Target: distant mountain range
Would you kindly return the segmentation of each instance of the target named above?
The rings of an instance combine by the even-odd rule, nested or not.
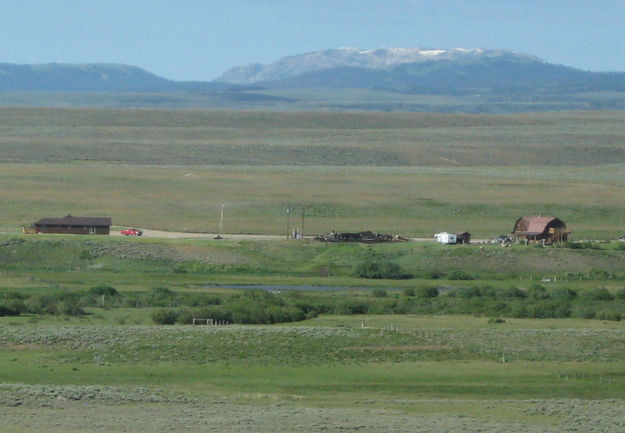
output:
[[[392,48],[372,50],[361,50],[353,48],[340,48],[287,57],[269,65],[255,64],[235,67],[225,72],[217,81],[234,84],[263,86],[269,88],[302,88],[319,87],[342,88],[366,88],[388,90],[404,93],[444,94],[487,93],[505,94],[519,92],[546,92],[625,91],[625,73],[606,73],[590,72],[548,63],[534,56],[507,51],[457,48],[451,49]]]
[[[382,48],[374,50],[362,50],[355,48],[339,48],[286,57],[268,65],[256,64],[234,67],[224,73],[217,81],[241,84],[276,81],[314,72],[348,68],[368,70],[383,70],[390,71],[397,65],[446,61],[458,63],[502,56],[521,58],[541,62],[538,58],[526,55],[496,50],[470,49],[459,48],[451,49],[390,48]]]
[[[268,65],[255,64],[233,67],[213,82],[182,82],[165,79],[137,67],[118,64],[52,64],[30,65],[0,64],[0,105],[9,105],[142,106],[177,108],[247,108],[361,110],[499,112],[575,109],[625,109],[625,72],[590,72],[546,62],[534,56],[510,51],[460,48],[450,49],[388,48],[368,50],[340,48],[286,57]],[[24,95],[28,92],[45,92],[38,99]],[[87,93],[91,96],[80,98],[75,95]],[[439,97],[434,103],[428,95]],[[103,94],[118,95],[104,98]],[[148,97],[140,94],[159,94]]]

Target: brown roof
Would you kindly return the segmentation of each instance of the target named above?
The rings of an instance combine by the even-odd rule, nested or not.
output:
[[[60,218],[43,218],[35,222],[34,225],[66,226],[111,226],[113,220],[109,217],[77,217],[70,215]]]
[[[532,216],[530,217],[526,217],[522,218],[527,222],[527,232],[532,233],[541,233],[545,231],[547,227],[550,222],[556,219],[556,217],[544,216]]]

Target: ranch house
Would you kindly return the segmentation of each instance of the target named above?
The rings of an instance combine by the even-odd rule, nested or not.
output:
[[[110,227],[113,220],[109,217],[77,217],[70,215],[60,218],[43,218],[33,223],[33,228],[36,233],[51,233],[74,234],[99,234],[106,235],[110,234]]]

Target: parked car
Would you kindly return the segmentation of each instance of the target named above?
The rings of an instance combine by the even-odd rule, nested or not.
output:
[[[496,238],[496,242],[499,243],[510,243],[512,240],[509,236],[505,235],[500,235]]]
[[[143,232],[141,230],[134,228],[126,228],[128,229],[121,230],[121,232],[120,233],[126,236],[142,236]]]

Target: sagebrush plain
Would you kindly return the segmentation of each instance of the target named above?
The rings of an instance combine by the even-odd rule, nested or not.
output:
[[[285,234],[287,206],[297,226],[305,213],[305,233],[369,230],[427,237],[438,231],[469,231],[477,237],[492,237],[511,231],[517,217],[534,214],[556,215],[572,227],[576,239],[613,239],[623,231],[625,164],[623,117],[621,112],[566,113],[505,116],[466,115],[231,112],[69,109],[3,109],[0,118],[0,154],[3,161],[0,172],[1,228],[10,233],[42,216],[92,214],[112,215],[114,224],[179,231],[217,232],[221,206],[225,205],[224,232]]]

